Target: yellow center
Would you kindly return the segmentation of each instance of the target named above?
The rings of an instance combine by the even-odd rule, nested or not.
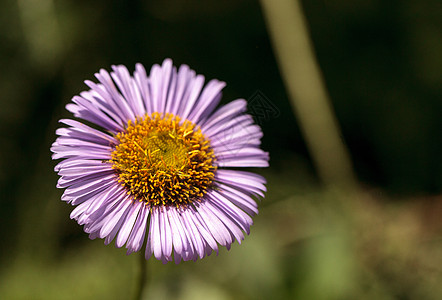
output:
[[[150,205],[173,205],[177,206],[190,204],[203,196],[213,181],[215,168],[214,163],[214,154],[209,142],[201,132],[201,130],[188,120],[181,122],[180,118],[171,114],[152,113],[152,115],[137,119],[135,122],[129,121],[125,132],[117,134],[116,138],[120,143],[116,145],[111,155],[111,162],[119,177],[119,181],[135,199]]]

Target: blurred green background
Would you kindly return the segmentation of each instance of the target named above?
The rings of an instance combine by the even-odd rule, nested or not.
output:
[[[148,67],[170,56],[176,65],[185,63],[208,78],[225,80],[224,102],[239,98],[250,99],[258,90],[278,111],[259,121],[264,131],[263,148],[271,153],[271,168],[257,171],[268,178],[268,194],[262,202],[251,233],[240,246],[235,243],[230,251],[223,250],[201,261],[164,265],[152,259],[148,263],[149,284],[144,295],[146,299],[439,299],[442,294],[442,139],[442,33],[442,3],[437,0],[392,1],[302,0],[316,54],[361,187],[359,191],[323,187],[319,180],[282,83],[259,3],[247,0],[209,1],[182,0],[144,1],[2,0],[0,4],[0,196],[1,202],[0,299],[121,299],[133,296],[138,274],[137,253],[126,257],[125,250],[103,245],[103,240],[90,241],[80,226],[68,218],[72,207],[60,201],[62,191],[55,188],[57,178],[48,148],[54,140],[58,119],[70,116],[64,108],[71,98],[86,88],[83,82],[101,68],[110,69],[111,64],[125,64],[132,72],[137,61]]]

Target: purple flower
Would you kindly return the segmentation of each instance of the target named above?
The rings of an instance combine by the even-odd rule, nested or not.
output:
[[[239,99],[215,110],[221,98],[221,91],[225,83],[214,79],[204,86],[204,76],[198,75],[185,64],[177,70],[167,58],[161,66],[154,64],[148,77],[143,66],[137,63],[133,77],[124,66],[112,66],[113,72],[102,70],[95,75],[99,82],[84,81],[90,89],[73,98],[66,108],[85,123],[69,119],[60,120],[67,126],[56,130],[58,137],[52,146],[53,159],[63,159],[54,169],[61,176],[56,187],[65,188],[62,200],[76,206],[70,216],[85,228],[91,239],[104,237],[106,245],[115,239],[117,248],[126,245],[127,254],[140,250],[147,236],[145,258],[149,258],[152,254],[164,263],[168,261],[194,260],[218,251],[218,244],[229,248],[236,238],[240,244],[253,222],[251,217],[259,211],[254,198],[263,197],[265,179],[259,175],[226,167],[268,167],[268,154],[259,148],[262,133],[260,127],[254,124],[251,116],[245,113],[247,101]]]

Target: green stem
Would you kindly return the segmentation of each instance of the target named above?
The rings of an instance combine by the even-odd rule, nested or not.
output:
[[[135,297],[134,299],[137,300],[141,300],[143,295],[144,289],[146,285],[147,279],[147,273],[146,271],[147,267],[146,259],[143,252],[141,251],[139,255],[139,265],[140,269],[139,270],[139,275]]]
[[[339,126],[332,107],[319,66],[314,55],[313,46],[308,33],[307,24],[299,0],[260,0],[267,23],[269,34],[272,40],[275,53],[285,86],[295,114],[317,170],[323,182],[327,185],[343,185],[347,187],[355,187],[356,183],[350,158],[346,148],[342,141]]]

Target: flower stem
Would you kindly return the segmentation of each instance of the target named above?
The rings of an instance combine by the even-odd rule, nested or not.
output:
[[[313,46],[309,36],[306,20],[299,0],[281,0],[277,1],[267,0],[261,0],[263,11],[267,22],[268,28],[280,69],[294,112],[298,119],[300,127],[312,158],[320,177],[325,184],[331,186],[335,185],[355,188],[357,184],[353,171],[350,157],[341,137],[340,129],[331,104],[319,66],[314,55]]]
[[[141,251],[139,255],[139,275],[135,297],[134,299],[137,300],[141,300],[143,295],[147,280],[147,276],[146,267],[147,265],[145,257],[143,252]]]

